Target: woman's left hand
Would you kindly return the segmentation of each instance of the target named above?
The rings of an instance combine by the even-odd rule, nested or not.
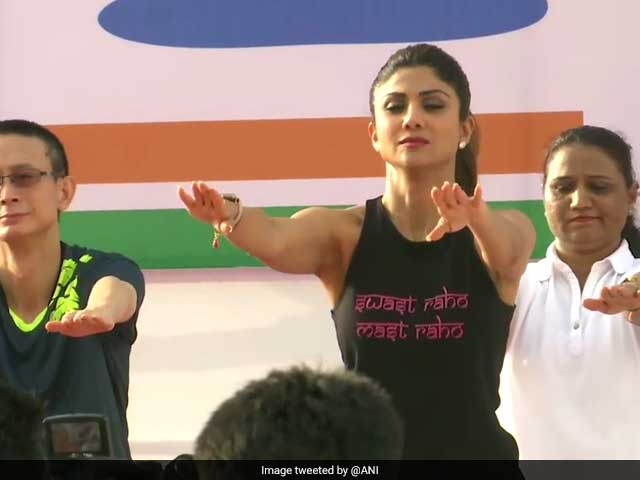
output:
[[[583,306],[588,309],[610,315],[617,314],[623,312],[629,312],[628,319],[632,323],[640,325],[640,319],[633,318],[633,311],[640,309],[640,289],[635,282],[624,282],[620,284],[612,287],[603,287],[600,294],[600,298],[588,298],[583,301]]]
[[[473,197],[469,197],[462,189],[459,184],[445,181],[441,188],[433,187],[431,191],[431,197],[437,208],[438,213],[440,217],[437,224],[426,237],[426,241],[436,241],[442,238],[445,234],[458,231],[470,224],[480,211],[485,205],[482,195],[482,191],[479,184],[476,185]]]

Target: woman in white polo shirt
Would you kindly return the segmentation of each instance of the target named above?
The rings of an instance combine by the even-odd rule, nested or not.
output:
[[[640,236],[633,222],[634,206],[638,190],[631,159],[631,147],[617,134],[601,127],[583,126],[562,133],[552,144],[545,159],[543,184],[545,215],[555,240],[548,248],[545,258],[529,265],[520,283],[503,376],[502,396],[506,401],[500,412],[501,421],[514,435],[518,442],[522,459],[640,459],[640,312],[631,311],[640,307],[640,298],[636,278],[626,281],[640,266]]]

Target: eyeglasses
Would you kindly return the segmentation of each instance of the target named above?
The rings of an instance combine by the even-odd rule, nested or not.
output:
[[[8,179],[10,184],[19,188],[27,188],[37,185],[44,176],[49,175],[55,178],[59,175],[54,172],[47,172],[34,169],[32,170],[27,170],[14,173],[7,175],[0,175],[0,189],[5,183],[5,179]]]

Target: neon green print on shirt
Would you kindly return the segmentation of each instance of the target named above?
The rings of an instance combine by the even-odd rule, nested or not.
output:
[[[78,261],[69,258],[63,260],[58,279],[52,298],[48,306],[37,315],[33,322],[28,323],[18,316],[13,310],[9,309],[10,314],[16,326],[23,332],[28,333],[33,331],[44,321],[47,310],[51,308],[51,314],[48,320],[59,321],[68,312],[80,309],[80,299],[77,291],[78,281],[77,269],[78,267]],[[93,260],[92,256],[87,253],[80,257],[79,262],[86,264]]]
[[[77,290],[78,280],[77,271],[78,263],[72,259],[65,259],[62,264],[60,276],[50,306],[55,302],[49,320],[58,321],[68,312],[80,309],[80,300]],[[82,263],[89,263],[93,258],[90,254],[85,254],[78,261]]]

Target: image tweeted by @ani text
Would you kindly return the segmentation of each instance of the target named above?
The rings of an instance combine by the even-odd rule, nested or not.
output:
[[[332,477],[341,478],[377,478],[380,473],[379,465],[372,465],[358,464],[348,465],[330,464],[332,465],[312,466],[267,466],[261,465],[260,472],[263,477],[295,478],[302,477],[307,475],[311,478],[317,478],[318,476],[330,478]]]

